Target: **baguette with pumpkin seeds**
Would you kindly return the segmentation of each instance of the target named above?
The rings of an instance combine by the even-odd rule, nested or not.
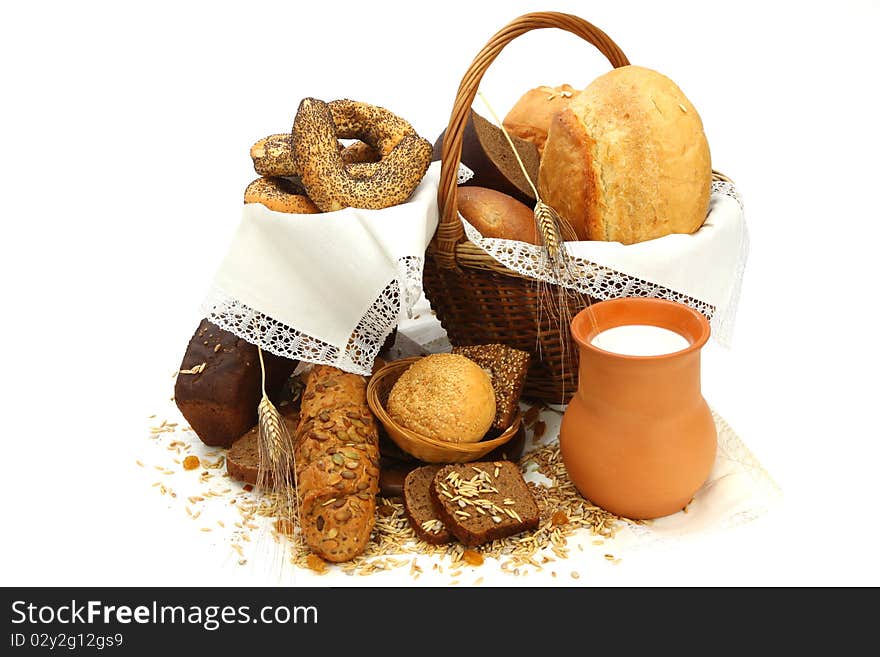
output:
[[[366,403],[366,383],[363,378],[329,366],[316,366],[308,375],[304,392],[299,424],[295,434],[295,457],[302,532],[307,544],[315,554],[328,561],[339,562],[348,561],[364,551],[374,525],[379,476],[378,429],[374,418]]]

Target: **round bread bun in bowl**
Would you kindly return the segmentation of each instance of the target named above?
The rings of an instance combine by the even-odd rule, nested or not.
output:
[[[489,377],[477,365],[460,356],[449,354],[436,354],[425,357],[416,357],[390,362],[372,376],[367,386],[367,401],[371,410],[386,430],[390,439],[402,450],[423,461],[431,463],[459,463],[477,460],[515,437],[521,423],[520,415],[497,437],[487,433],[495,415],[495,400]],[[457,399],[449,395],[456,387],[462,393]],[[483,375],[484,379],[458,358],[465,360]],[[405,377],[410,368],[417,364],[414,372]],[[395,392],[395,386],[401,378],[402,382]]]

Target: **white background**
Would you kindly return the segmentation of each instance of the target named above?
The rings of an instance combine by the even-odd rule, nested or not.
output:
[[[506,21],[529,10],[556,9],[580,14],[612,35],[633,62],[657,69],[676,80],[702,114],[715,166],[735,179],[745,201],[752,246],[733,349],[708,348],[704,362],[704,394],[750,447],[785,492],[785,507],[762,522],[674,550],[645,554],[597,581],[608,584],[880,584],[877,562],[878,446],[877,267],[880,237],[876,184],[878,140],[879,3],[525,2],[483,3],[445,0],[437,3],[346,2],[148,3],[19,3],[5,5],[0,18],[2,189],[2,443],[0,585],[226,584],[187,526],[172,518],[132,471],[150,416],[172,395],[172,373],[199,318],[198,306],[238,220],[243,189],[254,176],[247,150],[265,134],[288,130],[301,97],[349,97],[384,105],[411,121],[419,132],[432,140],[444,128],[460,77],[478,48]],[[563,32],[528,34],[503,53],[482,86],[502,114],[525,89],[541,84],[585,85],[609,66],[588,45]]]

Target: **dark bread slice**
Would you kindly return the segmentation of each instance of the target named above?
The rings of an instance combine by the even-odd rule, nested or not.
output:
[[[411,526],[418,537],[428,543],[437,545],[448,543],[452,540],[452,536],[440,520],[431,495],[431,486],[435,475],[442,466],[438,465],[426,465],[413,470],[407,475],[404,483],[403,496],[405,511]],[[427,522],[431,522],[434,526],[428,530],[422,525]]]
[[[539,524],[540,514],[537,504],[517,465],[509,461],[480,462],[446,465],[439,469],[431,485],[431,495],[440,518],[449,531],[464,545],[472,547],[537,528]]]
[[[472,110],[466,123],[462,137],[462,147],[461,162],[474,172],[474,177],[463,185],[485,187],[506,194],[531,207],[535,204],[534,193],[501,129]],[[533,143],[512,135],[510,136],[532,180],[537,184],[540,158],[537,146]],[[441,159],[442,146],[445,135],[445,129],[434,144],[432,157],[434,161]]]
[[[226,459],[226,465],[227,471],[231,477],[244,482],[256,485],[259,467],[259,427],[255,426],[237,440],[232,445],[227,452]],[[298,421],[298,414],[282,414],[283,421],[289,433],[293,437]]]
[[[515,349],[502,344],[489,344],[485,345],[461,346],[453,348],[452,353],[465,356],[489,372],[496,399],[496,416],[491,426],[502,431],[510,426],[519,410],[519,401],[529,368],[530,356],[527,352]]]

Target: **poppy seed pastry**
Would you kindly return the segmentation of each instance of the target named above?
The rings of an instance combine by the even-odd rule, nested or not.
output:
[[[339,100],[328,103],[312,98],[306,98],[301,101],[292,129],[292,147],[293,159],[308,195],[318,208],[326,212],[347,208],[380,209],[404,203],[422,180],[430,163],[431,144],[419,137],[408,123],[384,108],[349,100]],[[382,155],[381,161],[346,164],[338,151],[338,138],[362,139]]]
[[[297,214],[315,214],[321,212],[296,183],[284,178],[261,177],[250,183],[245,190],[244,203],[260,203],[269,209],[277,212]]]
[[[400,377],[390,391],[387,403],[388,414],[397,422],[406,428],[425,437],[441,441],[457,443],[473,443],[482,439],[494,421],[496,410],[495,396],[489,375],[475,363],[466,357],[454,354],[433,354],[416,361]]]
[[[261,139],[252,146],[250,152],[255,171],[262,176],[273,177],[299,177],[299,173],[293,158],[291,142],[292,137],[291,133],[283,133],[268,136]],[[347,146],[340,142],[336,145],[345,164],[352,164],[378,161],[381,156],[369,145],[360,141],[356,141]]]

